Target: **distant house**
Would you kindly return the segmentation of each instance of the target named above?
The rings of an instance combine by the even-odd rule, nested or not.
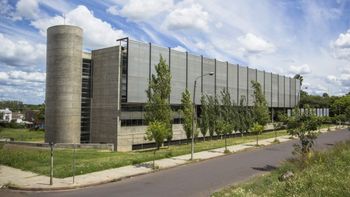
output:
[[[19,123],[17,124],[23,123],[24,119],[24,114],[23,114],[20,112],[13,112],[12,115],[12,120],[13,120],[17,123]]]
[[[12,111],[11,111],[7,108],[3,109],[0,109],[0,117],[1,121],[10,122],[12,121]]]

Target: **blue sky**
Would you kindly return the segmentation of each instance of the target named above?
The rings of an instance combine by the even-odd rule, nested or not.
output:
[[[284,75],[292,76],[300,72],[304,77],[304,89],[312,94],[320,94],[327,92],[333,95],[341,95],[350,91],[350,0],[302,0],[298,1],[286,0],[277,1],[273,0],[237,0],[233,1],[221,0],[118,0],[93,1],[73,0],[68,1],[46,0],[0,0],[0,100],[14,99],[29,103],[44,103],[45,91],[46,28],[50,26],[64,23],[81,26],[84,30],[84,50],[89,51],[95,49],[114,45],[117,38],[128,36],[134,39],[174,48],[223,60]]]

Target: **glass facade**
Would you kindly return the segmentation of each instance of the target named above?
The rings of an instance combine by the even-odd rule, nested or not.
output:
[[[80,138],[81,143],[88,143],[90,140],[90,121],[91,101],[91,90],[92,82],[91,84],[92,69],[91,60],[89,59],[83,59],[82,70],[82,84],[81,105],[81,140]]]

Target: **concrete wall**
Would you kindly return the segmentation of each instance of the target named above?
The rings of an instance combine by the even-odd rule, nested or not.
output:
[[[113,47],[102,49],[92,51],[93,76],[92,93],[91,116],[91,125],[90,138],[92,143],[114,143],[117,150],[119,149],[116,147],[117,141],[117,134],[119,122],[118,111],[118,107],[120,99],[119,87],[120,81],[119,77],[120,65],[120,57],[119,46]]]
[[[45,130],[45,142],[66,143],[80,143],[81,99],[82,64],[82,35],[83,31],[80,27],[65,25],[61,25],[48,28],[47,33],[47,59],[46,92]]]

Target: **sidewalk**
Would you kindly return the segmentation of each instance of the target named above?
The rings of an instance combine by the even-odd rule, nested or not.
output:
[[[13,189],[32,190],[58,190],[79,188],[111,182],[138,175],[154,172],[152,169],[152,162],[148,162],[136,165],[131,165],[113,169],[105,170],[77,176],[75,178],[75,183],[73,184],[73,177],[61,178],[54,178],[52,187],[49,183],[50,178],[47,176],[39,175],[35,173],[21,170],[6,166],[0,165],[0,187],[8,187]],[[190,163],[190,154],[158,160],[155,162],[159,169],[164,169]],[[224,155],[225,147],[206,151],[198,152],[194,154],[194,160],[203,160],[213,158]],[[237,152],[249,149],[260,148],[255,146],[255,142],[246,143],[227,147],[232,152]],[[259,145],[268,145],[273,144],[274,138],[269,138],[271,139],[259,140]],[[281,142],[291,141],[290,136],[282,136],[277,138]],[[322,133],[327,132],[327,128],[321,130]],[[335,131],[335,126],[330,129]]]

